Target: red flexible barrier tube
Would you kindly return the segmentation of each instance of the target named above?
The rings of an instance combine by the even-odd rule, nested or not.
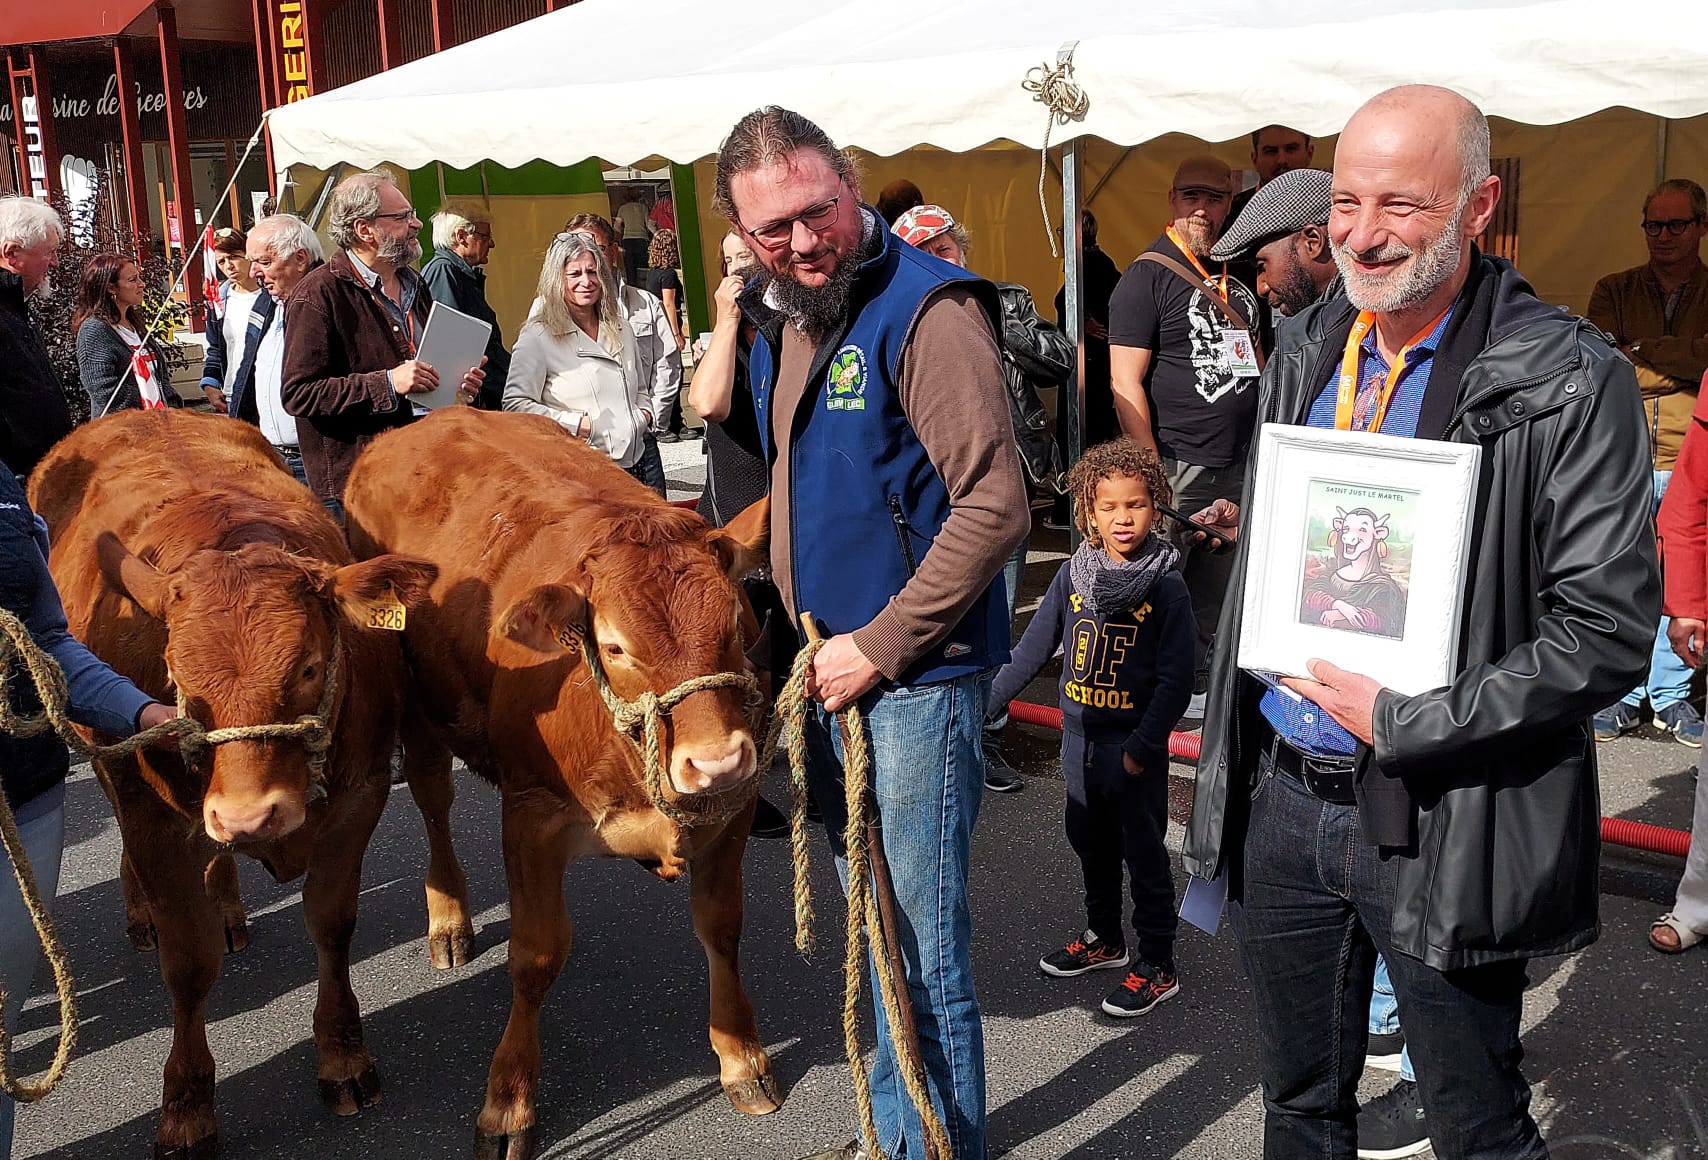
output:
[[[1607,844],[1685,858],[1690,846],[1691,836],[1688,832],[1625,819],[1603,817],[1601,821],[1601,838]],[[1010,720],[1058,730],[1062,729],[1063,715],[1060,709],[1015,700],[1009,704]],[[1169,755],[1196,762],[1201,753],[1201,736],[1194,733],[1173,732],[1169,739]]]

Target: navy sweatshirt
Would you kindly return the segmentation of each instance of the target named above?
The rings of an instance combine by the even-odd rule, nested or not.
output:
[[[1177,571],[1166,573],[1139,608],[1098,618],[1073,589],[1070,561],[1062,565],[1007,665],[997,674],[990,701],[996,715],[1044,668],[1059,645],[1064,653],[1059,696],[1065,728],[1092,740],[1117,744],[1146,770],[1166,767],[1168,735],[1188,706],[1194,685],[1196,625],[1186,585]]]

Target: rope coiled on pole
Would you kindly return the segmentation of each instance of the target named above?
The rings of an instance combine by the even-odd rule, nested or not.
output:
[[[1048,111],[1044,137],[1040,155],[1039,200],[1053,257],[1061,256],[1056,241],[1056,232],[1047,206],[1046,189],[1048,153],[1052,131],[1057,124],[1065,126],[1071,121],[1083,120],[1089,110],[1089,97],[1073,79],[1072,45],[1059,54],[1056,65],[1046,64],[1029,69],[1021,87],[1032,94],[1034,100],[1046,105]]]

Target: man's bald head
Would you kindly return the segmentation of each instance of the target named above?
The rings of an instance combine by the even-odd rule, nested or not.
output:
[[[1336,145],[1330,233],[1352,303],[1380,315],[1405,315],[1425,307],[1436,310],[1449,303],[1469,271],[1472,244],[1488,225],[1499,197],[1500,181],[1490,175],[1488,125],[1480,110],[1462,96],[1442,87],[1416,85],[1389,89],[1366,102],[1351,118]]]

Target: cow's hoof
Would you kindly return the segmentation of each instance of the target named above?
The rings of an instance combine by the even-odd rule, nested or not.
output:
[[[724,1082],[723,1087],[727,1097],[736,1110],[746,1115],[765,1115],[779,1110],[782,1105],[782,1097],[774,1075],[766,1073],[758,1077]]]
[[[158,943],[156,929],[152,922],[139,922],[127,926],[126,933],[134,949],[139,952],[155,952],[158,948]]]
[[[225,927],[225,936],[227,951],[233,954],[241,952],[249,946],[250,938],[246,918],[240,917],[232,921],[228,921]]]
[[[435,969],[444,970],[465,966],[476,957],[475,939],[472,932],[454,931],[429,935],[428,946],[431,964]]]
[[[362,1109],[376,1105],[383,1097],[383,1086],[375,1067],[370,1064],[358,1077],[351,1079],[319,1081],[320,1097],[329,1110],[339,1116],[354,1116]]]
[[[505,1135],[489,1135],[476,1126],[475,1160],[532,1160],[534,1155],[537,1125],[531,1125],[519,1131]]]
[[[216,1160],[219,1155],[219,1147],[217,1134],[212,1134],[192,1143],[167,1146],[156,1141],[154,1148],[154,1160]]]

